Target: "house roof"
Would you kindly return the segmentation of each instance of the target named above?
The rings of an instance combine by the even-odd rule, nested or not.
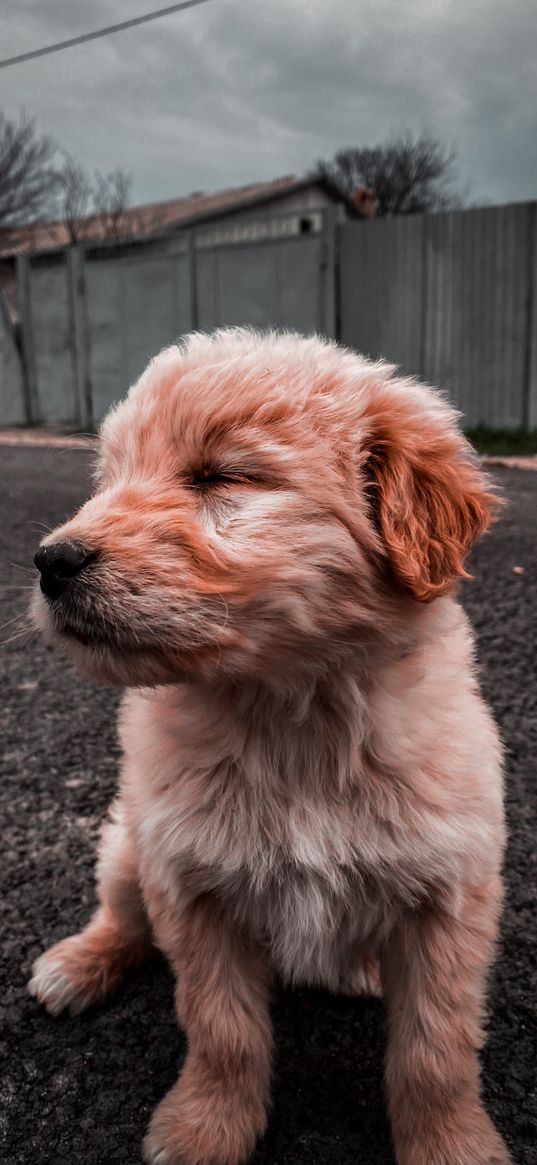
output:
[[[127,208],[122,212],[116,236],[126,238],[150,234],[164,234],[171,230],[190,226],[268,203],[313,186],[323,190],[336,202],[345,204],[350,214],[356,216],[356,206],[327,177],[309,177],[285,176],[271,181],[226,189],[213,193],[195,192],[184,198]],[[29,250],[42,250],[66,245],[71,241],[68,226],[63,220],[46,223],[38,223],[8,230],[0,230],[0,256],[6,256]],[[77,234],[81,239],[98,241],[108,236],[106,216],[93,215],[77,220]]]

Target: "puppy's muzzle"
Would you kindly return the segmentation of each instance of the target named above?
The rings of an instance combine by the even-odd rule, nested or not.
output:
[[[75,577],[79,575],[93,558],[94,554],[78,542],[65,541],[63,542],[44,546],[39,549],[34,558],[34,562],[41,575],[40,582],[41,589],[45,596],[52,601],[58,598],[66,589]]]

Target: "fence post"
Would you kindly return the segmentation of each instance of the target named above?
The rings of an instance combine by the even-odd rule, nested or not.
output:
[[[339,339],[339,323],[337,305],[338,300],[337,293],[337,244],[338,240],[337,229],[337,207],[329,206],[323,210],[323,228],[321,270],[322,304],[321,313],[321,325],[323,334],[332,339]]]
[[[15,335],[15,331],[2,288],[0,288],[0,423],[1,427],[28,423],[28,413],[25,392],[23,363]]]
[[[94,423],[92,395],[88,364],[88,332],[87,328],[84,267],[84,249],[76,244],[69,248],[67,254],[69,307],[71,326],[71,353],[78,408],[79,420],[83,427],[91,429]]]
[[[27,423],[31,425],[39,423],[40,415],[34,342],[30,289],[30,257],[25,253],[17,255],[16,261],[17,300],[19,305],[21,324],[24,400]]]
[[[198,309],[197,280],[196,259],[195,233],[192,230],[188,235],[188,254],[189,276],[190,304],[190,329],[194,331],[198,329],[198,320],[199,316]]]

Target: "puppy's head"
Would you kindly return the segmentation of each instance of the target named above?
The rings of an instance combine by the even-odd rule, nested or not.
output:
[[[357,652],[379,637],[387,636],[423,604],[445,593],[464,572],[464,555],[489,521],[493,499],[457,427],[454,413],[434,391],[394,377],[390,367],[372,364],[321,340],[230,330],[208,337],[198,335],[160,354],[102,426],[96,492],[72,519],[45,539],[36,557],[42,581],[33,606],[37,623],[73,649],[84,669],[109,681],[134,685],[171,682],[188,678],[260,678],[336,666],[348,651]]]

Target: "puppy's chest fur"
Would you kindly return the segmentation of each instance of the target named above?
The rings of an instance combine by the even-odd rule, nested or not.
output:
[[[235,918],[269,946],[272,961],[284,978],[335,986],[346,974],[361,947],[367,949],[380,939],[398,907],[414,905],[438,874],[451,877],[441,843],[423,820],[413,819],[412,806],[402,805],[396,789],[366,771],[358,711],[355,736],[329,717],[315,737],[305,728],[276,723],[271,732],[251,726],[249,732],[229,732],[229,717],[203,717],[184,707],[177,723],[169,698],[131,696],[124,714],[126,755],[122,792],[138,843],[142,882],[157,886],[180,908],[183,895],[191,891],[216,893]]]

